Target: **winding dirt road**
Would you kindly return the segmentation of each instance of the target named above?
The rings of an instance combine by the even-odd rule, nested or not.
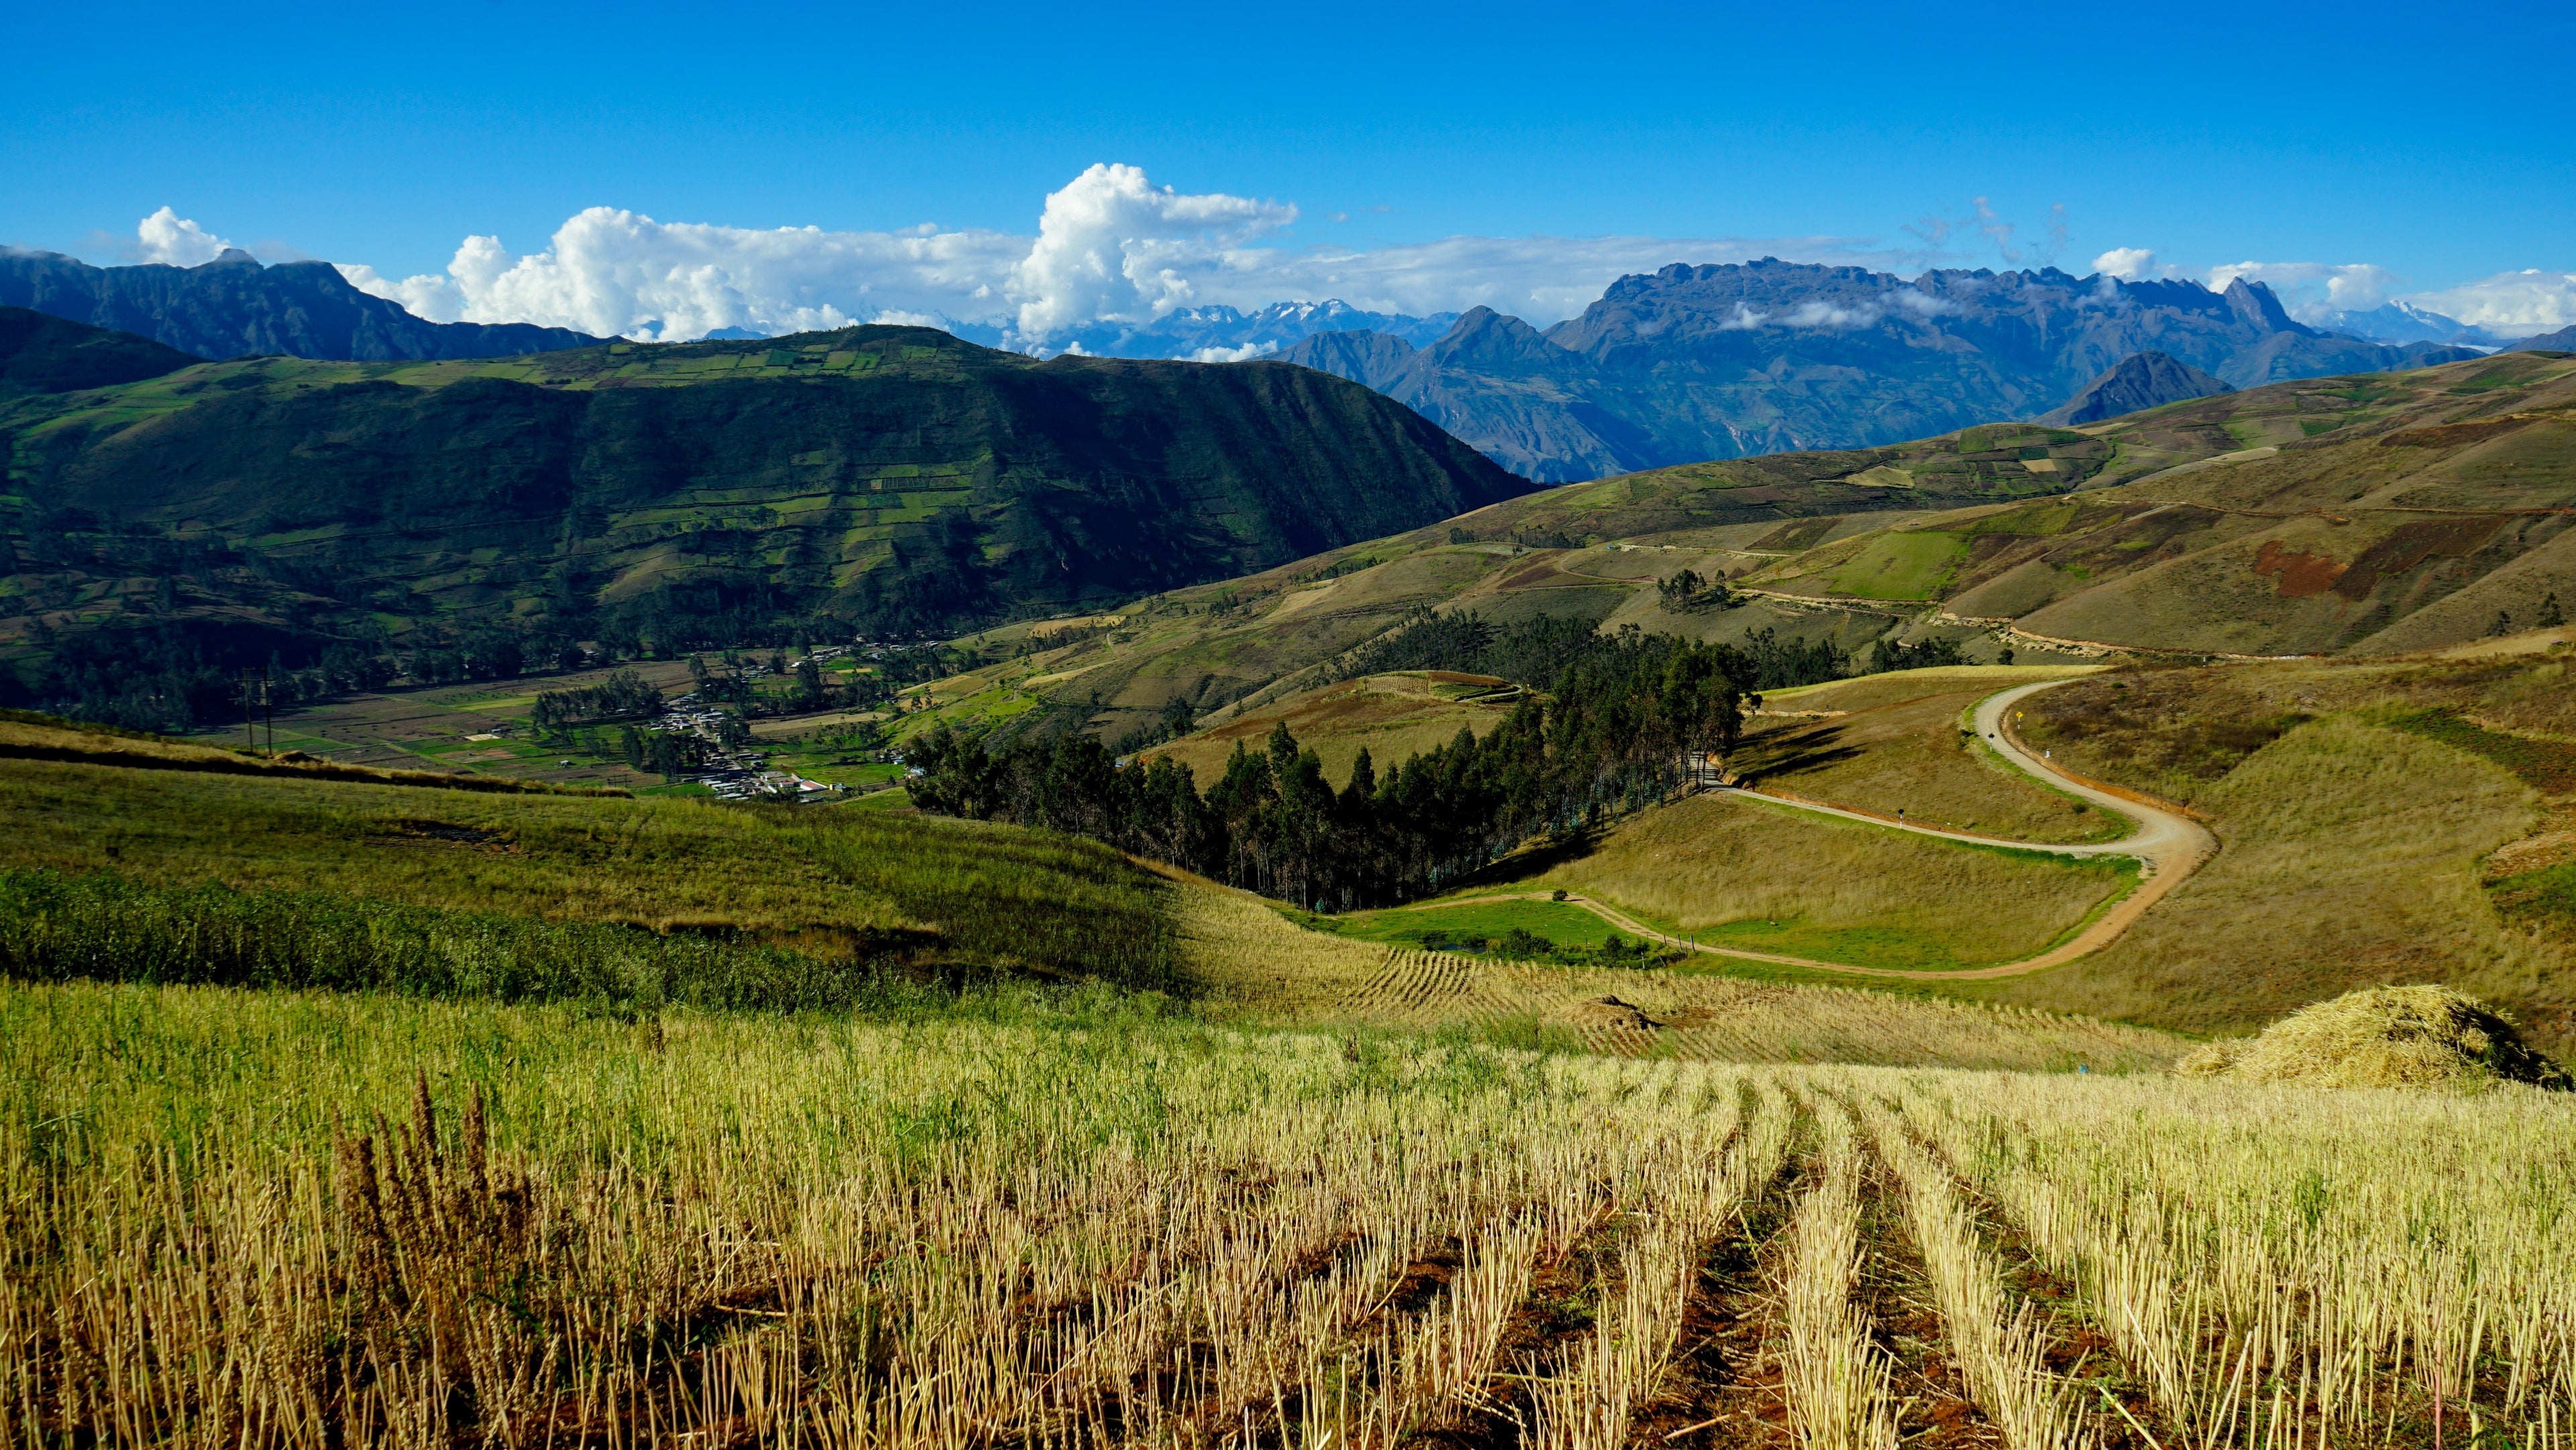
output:
[[[2116,842],[2076,845],[2024,842],[1903,823],[1862,811],[1731,787],[1721,793],[1896,830],[1974,844],[1999,845],[2072,857],[2129,856],[2143,862],[2144,874],[2138,887],[2065,941],[2035,956],[1987,967],[1950,970],[1918,970],[1864,967],[1688,941],[1651,928],[1606,903],[1573,894],[1565,900],[1620,928],[1683,950],[1842,974],[1916,980],[1978,980],[2023,975],[2063,965],[2108,945],[2217,851],[2217,839],[2201,824],[2160,804],[2061,771],[2043,759],[2030,756],[2009,730],[2010,711],[2036,692],[2073,682],[2062,678],[2003,690],[1978,703],[1972,716],[1977,732],[2002,759],[2039,781],[2134,822],[2137,830]],[[1425,904],[1413,910],[1486,902],[1551,899],[1551,892],[1508,893]]]

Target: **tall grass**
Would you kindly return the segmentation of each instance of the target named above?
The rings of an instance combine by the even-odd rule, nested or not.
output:
[[[1376,1444],[1454,1415],[1483,1395],[1533,1264],[1557,1257],[1740,1096],[1728,1072],[1221,1033],[1182,1024],[787,1021],[680,1012],[643,1027],[569,1009],[310,994],[75,986],[0,989],[0,1364],[0,1415],[13,1441],[213,1439],[244,1445],[659,1442],[704,1429],[861,1445],[947,1445],[975,1425],[1010,1441],[1234,1438],[1250,1415]],[[1428,1303],[1402,1293],[1408,1264],[1464,1242],[1467,1269]]]

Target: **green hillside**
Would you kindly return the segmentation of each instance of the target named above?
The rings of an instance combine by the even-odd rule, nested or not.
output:
[[[2161,408],[2087,429],[2120,454],[2162,461],[2196,449],[2202,456],[2113,487],[2088,486],[2073,497],[1917,519],[1764,565],[1745,584],[1823,602],[1861,598],[1940,603],[1947,619],[2004,631],[2004,637],[2183,654],[2382,653],[2447,645],[2492,632],[2559,622],[2576,597],[2576,380],[2576,357],[2530,352],[2387,377],[2286,384]]]
[[[2115,652],[2254,655],[2417,650],[2556,621],[2576,608],[2576,356],[2517,353],[2407,373],[2274,384],[2066,430],[2006,423],[1886,449],[1782,455],[1664,469],[1526,494],[1429,527],[1349,546],[1244,577],[1143,598],[1107,616],[1117,627],[1044,636],[1023,624],[966,639],[990,661],[927,692],[951,720],[982,720],[1007,696],[1013,720],[1077,717],[1114,739],[1181,717],[1217,724],[1335,679],[1337,657],[1427,607],[1503,623],[1549,614],[1739,645],[1762,636],[1830,644],[1862,662],[1877,641],[1952,640],[1974,661],[2073,662]],[[1656,586],[1687,572],[1730,586],[1682,600]]]
[[[48,394],[111,386],[160,376],[195,364],[199,359],[138,335],[81,325],[25,308],[0,306],[0,401],[26,393]]]
[[[557,789],[455,789],[456,777],[343,768],[333,773],[191,746],[63,728],[31,718],[0,723],[0,976],[101,976],[273,986],[350,984],[428,992],[456,979],[516,982],[493,996],[583,995],[548,984],[550,978],[650,975],[676,957],[686,976],[779,984],[780,995],[731,993],[731,1005],[810,1005],[833,997],[825,985],[879,972],[1016,972],[1168,985],[1174,948],[1164,883],[1094,844],[964,823],[846,809],[738,808]]]
[[[270,357],[206,364],[115,387],[21,398],[0,408],[12,560],[0,594],[0,638],[168,622],[234,639],[246,661],[334,637],[505,622],[519,634],[668,648],[778,637],[811,620],[815,633],[941,631],[1246,573],[1488,504],[1530,488],[1400,406],[1343,380],[1281,364],[1218,366],[1061,357],[1043,363],[920,328],[856,328],[763,341],[603,346],[493,362],[341,363]]]

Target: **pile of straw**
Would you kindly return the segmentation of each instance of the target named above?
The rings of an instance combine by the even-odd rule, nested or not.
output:
[[[2257,1037],[2215,1042],[2185,1057],[2174,1069],[2180,1075],[2333,1087],[2474,1087],[2505,1080],[2561,1090],[2576,1088],[2567,1071],[2522,1043],[2510,1021],[2479,1001],[2446,986],[2421,986],[2366,988],[2304,1009],[2272,1025]]]

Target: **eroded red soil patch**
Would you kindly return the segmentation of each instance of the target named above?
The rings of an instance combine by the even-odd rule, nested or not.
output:
[[[2252,567],[2255,573],[2276,575],[2278,595],[2289,598],[2307,597],[2327,592],[2351,567],[2330,557],[2289,550],[2275,539],[2261,544]]]

